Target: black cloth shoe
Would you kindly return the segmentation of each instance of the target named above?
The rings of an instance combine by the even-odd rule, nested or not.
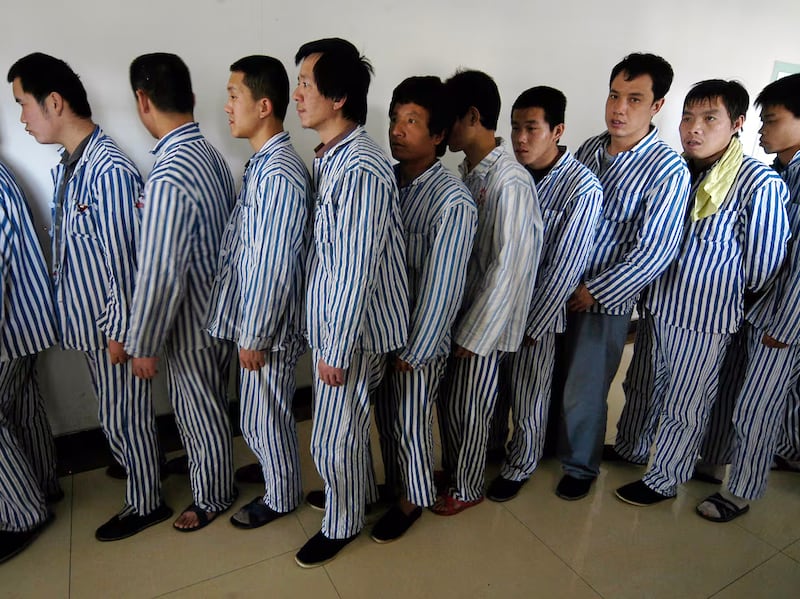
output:
[[[371,533],[371,538],[376,542],[380,544],[384,544],[395,540],[402,536],[413,524],[420,516],[422,512],[422,508],[418,506],[407,516],[398,505],[393,505],[380,519],[375,525]]]
[[[258,496],[250,502],[242,507],[239,511],[230,518],[231,524],[238,528],[245,529],[251,529],[263,526],[281,517],[286,515],[291,512],[277,512],[266,505],[262,497]]]
[[[557,486],[555,493],[559,497],[565,500],[572,501],[581,499],[587,496],[594,481],[594,478],[580,479],[568,475],[564,475]]]
[[[627,459],[618,453],[613,445],[609,444],[605,444],[603,447],[602,456],[602,461],[626,463],[637,466],[645,466],[647,462],[640,462]]]
[[[162,478],[169,474],[188,475],[189,471],[188,459],[188,455],[184,454],[166,461],[162,466]]]
[[[503,446],[498,448],[492,448],[487,450],[486,459],[488,463],[493,464],[502,464],[506,458],[506,450]]]
[[[298,565],[304,568],[312,568],[320,566],[333,560],[336,556],[344,547],[355,539],[358,535],[343,539],[331,539],[327,537],[320,531],[314,536],[308,540],[295,556],[295,560]]]
[[[265,480],[263,474],[263,470],[260,463],[255,462],[238,468],[235,472],[234,478],[237,483],[244,484],[265,484]]]
[[[519,481],[515,481],[498,476],[491,483],[487,491],[487,497],[491,500],[497,502],[504,502],[514,498],[519,492],[527,480]]]
[[[0,564],[10,559],[20,553],[31,544],[42,531],[53,521],[54,517],[53,513],[48,513],[46,519],[37,526],[27,531],[0,531]]]
[[[52,504],[60,502],[65,496],[63,489],[59,486],[58,488],[49,492],[45,494],[45,500],[46,504]]]
[[[134,535],[151,526],[159,523],[167,519],[173,515],[173,510],[167,505],[163,503],[150,513],[143,516],[133,513],[120,517],[118,513],[96,530],[95,537],[98,541],[112,541],[124,539]]]
[[[125,480],[127,477],[127,473],[124,467],[120,464],[115,461],[106,468],[105,473],[108,477],[119,480]]]
[[[641,479],[618,488],[614,494],[622,501],[632,505],[641,507],[653,505],[662,501],[675,498],[672,496],[664,495],[649,488]]]

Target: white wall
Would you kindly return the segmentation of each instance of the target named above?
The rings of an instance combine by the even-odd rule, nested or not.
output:
[[[97,120],[134,159],[144,174],[150,170],[152,140],[138,123],[127,79],[128,64],[138,54],[154,51],[172,51],[182,56],[192,71],[197,101],[196,117],[207,137],[225,153],[237,179],[250,152],[246,141],[230,139],[222,110],[229,63],[246,54],[267,53],[283,60],[293,81],[297,71],[291,59],[301,43],[321,37],[340,36],[353,41],[373,63],[376,73],[370,95],[369,132],[385,143],[388,120],[386,112],[393,87],[407,76],[427,73],[447,77],[459,66],[482,69],[496,77],[504,102],[499,133],[508,136],[509,107],[518,93],[535,84],[548,84],[562,89],[568,98],[566,143],[572,147],[603,128],[603,106],[610,67],[631,51],[651,51],[662,55],[672,63],[677,75],[665,107],[655,120],[667,141],[678,148],[677,126],[683,96],[692,83],[710,77],[735,78],[743,82],[753,96],[769,81],[775,59],[800,64],[797,27],[800,22],[800,1],[778,0],[759,5],[743,0],[678,0],[656,3],[631,3],[570,0],[527,1],[343,0],[327,3],[244,0],[91,0],[13,2],[0,0],[0,70],[4,76],[15,59],[37,50],[63,58],[82,76]],[[45,246],[51,188],[48,171],[57,160],[56,147],[40,146],[24,133],[9,85],[0,97],[0,156],[16,173],[30,198]],[[50,349],[40,362],[41,379],[56,434],[96,426],[96,408],[81,355]],[[302,131],[291,109],[286,123],[302,156],[310,156],[317,139],[314,133]],[[754,112],[745,127],[745,148],[753,148],[759,120]],[[162,384],[158,391],[159,411],[167,409]],[[300,384],[309,383],[307,361],[302,367]],[[445,163],[454,167],[458,158],[449,154]]]

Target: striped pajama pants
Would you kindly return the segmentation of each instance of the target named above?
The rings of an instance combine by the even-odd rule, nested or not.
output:
[[[166,365],[168,393],[174,410],[179,433],[188,456],[189,474],[195,505],[208,512],[221,511],[229,507],[235,499],[233,480],[232,439],[228,412],[227,391],[227,382],[233,346],[228,342],[216,341],[208,347],[190,350],[165,349],[164,356]]]
[[[488,356],[474,356],[466,358],[452,358],[446,384],[446,393],[441,394],[444,400],[442,427],[443,462],[445,469],[454,475],[455,497],[463,501],[475,501],[484,495],[484,481],[486,454],[490,423],[497,399],[500,380],[499,371],[507,353],[493,350]]]
[[[292,407],[296,387],[295,368],[299,358],[305,350],[305,343],[301,340],[286,342],[286,348],[266,353],[266,363],[258,372],[240,368],[240,425],[244,439],[259,461],[266,481],[264,503],[277,512],[290,512],[298,506],[302,498],[302,488],[297,431]]]
[[[776,454],[786,459],[794,461],[800,461],[800,380],[791,386],[787,394],[787,402],[785,414],[783,418],[782,425],[776,450]]]
[[[365,525],[365,508],[368,501],[370,482],[374,485],[369,437],[370,431],[370,396],[379,386],[384,375],[386,360],[385,354],[353,353],[349,367],[345,371],[345,383],[341,386],[335,387],[324,384],[318,377],[319,350],[314,349],[313,356],[315,391],[315,404],[313,413],[311,450],[314,461],[325,487],[325,512],[321,529],[326,537],[336,539],[349,538],[359,533]]]
[[[647,463],[655,435],[659,417],[668,383],[668,371],[661,368],[659,380],[655,380],[656,365],[659,357],[654,339],[655,335],[653,317],[648,310],[642,309],[637,325],[632,358],[623,383],[625,402],[617,426],[615,449],[622,457],[634,462]]]
[[[375,401],[376,414],[387,481],[388,485],[397,484],[410,503],[425,507],[433,505],[437,496],[433,480],[434,463],[433,408],[437,402],[441,382],[444,376],[447,358],[443,355],[410,372],[399,372],[390,365],[380,392]]]
[[[508,456],[500,472],[503,478],[515,481],[525,481],[532,475],[542,457],[546,437],[548,417],[551,395],[551,387],[555,355],[555,335],[551,332],[547,332],[531,346],[523,345],[516,353],[512,354],[507,368],[503,368],[503,378],[508,381],[502,386],[508,390],[511,406],[513,429]]]
[[[700,333],[672,326],[653,316],[654,341],[657,359],[653,366],[655,381],[666,375],[668,380],[660,416],[660,422],[655,441],[655,452],[652,463],[642,479],[648,487],[663,495],[674,496],[677,491],[677,486],[689,480],[692,474],[709,415],[717,395],[720,367],[731,335],[727,334]]]
[[[120,515],[136,514],[145,515],[156,509],[161,504],[160,457],[150,382],[133,376],[131,360],[121,365],[113,365],[106,348],[84,352],[98,404],[98,419],[108,441],[114,459],[127,471],[125,503]]]
[[[42,523],[47,516],[42,474],[49,469],[45,482],[58,485],[54,470],[54,456],[52,436],[35,376],[35,365],[36,355],[32,355],[6,361],[0,364],[0,531],[20,532],[32,529]],[[40,448],[45,448],[46,456],[35,454]],[[37,463],[46,469],[37,473]]]

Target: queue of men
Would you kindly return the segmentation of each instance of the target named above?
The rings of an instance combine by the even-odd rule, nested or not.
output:
[[[615,492],[626,503],[642,507],[676,497],[677,487],[694,476],[722,486],[696,508],[701,517],[722,523],[740,516],[765,492],[772,461],[787,470],[800,466],[800,256],[794,242],[800,232],[800,74],[772,82],[755,98],[762,117],[761,146],[777,156],[772,169],[745,155],[739,137],[750,101],[747,91],[736,81],[706,80],[694,85],[685,98],[680,126],[682,156],[661,140],[652,119],[661,109],[674,78],[670,64],[653,54],[630,54],[612,69],[605,112],[607,131],[582,143],[574,155],[562,144],[567,98],[557,89],[540,85],[522,92],[511,107],[511,149],[495,136],[502,99],[490,75],[461,70],[444,82],[433,76],[407,78],[395,88],[389,108],[389,156],[364,130],[372,66],[349,41],[329,37],[300,46],[294,102],[301,125],[320,136],[310,174],[283,126],[290,100],[289,76],[280,61],[268,56],[247,56],[231,64],[225,109],[233,138],[247,139],[252,150],[238,195],[225,159],[199,132],[189,69],[172,53],[140,55],[129,68],[139,120],[156,141],[154,167],[144,183],[135,166],[94,121],[81,80],[63,60],[36,52],[20,59],[7,72],[24,126],[37,142],[62,145],[61,161],[53,168],[52,263],[49,277],[24,196],[10,172],[0,164],[0,268],[0,563],[23,551],[54,517],[48,506],[64,497],[55,475],[55,451],[35,373],[36,354],[51,345],[84,352],[98,403],[99,422],[127,479],[123,508],[95,531],[99,542],[125,539],[174,515],[161,494],[161,460],[150,381],[163,368],[187,460],[193,500],[172,523],[177,532],[201,531],[238,499],[234,479],[262,483],[264,490],[229,517],[237,529],[257,529],[296,510],[303,498],[297,430],[292,410],[297,359],[310,347],[313,356],[314,394],[311,452],[325,489],[308,493],[307,503],[324,512],[320,528],[295,555],[302,568],[326,564],[365,529],[367,507],[382,498],[391,504],[370,531],[377,544],[397,540],[428,510],[450,517],[484,501],[511,501],[543,458],[551,396],[559,402],[558,453],[564,473],[554,492],[565,501],[588,496],[603,458],[647,467],[642,477]],[[634,309],[639,315],[632,362],[624,384],[626,401],[614,446],[604,446],[608,390],[619,365]],[[240,428],[258,463],[233,472],[231,431],[225,393],[231,356],[239,356]],[[485,469],[494,416],[502,432],[511,412],[512,433],[499,475],[486,486]],[[384,486],[375,481],[369,437],[373,405],[386,473]],[[433,407],[438,406],[443,470],[434,470]],[[458,177],[439,162],[447,148],[464,156]]]

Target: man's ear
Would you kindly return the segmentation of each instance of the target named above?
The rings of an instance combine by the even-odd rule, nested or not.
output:
[[[739,133],[742,129],[745,122],[746,116],[744,115],[740,115],[734,120],[733,124],[734,130],[735,128],[735,133]]]
[[[651,106],[651,117],[655,116],[661,109],[663,107],[665,100],[665,98],[661,98],[653,103]]]
[[[63,112],[65,105],[63,97],[57,92],[51,92],[44,101],[44,108],[53,115],[60,116]]]
[[[141,114],[147,114],[150,110],[151,107],[149,98],[145,92],[139,89],[135,91],[137,101],[137,105],[138,109]]]
[[[341,110],[345,104],[347,99],[345,95],[344,97],[334,100],[333,105],[334,110]]]
[[[565,123],[559,123],[552,129],[552,133],[556,142],[560,141],[560,140],[563,135],[565,131]]]
[[[272,101],[268,97],[264,97],[258,100],[259,115],[258,115],[260,119],[264,119],[275,113]]]
[[[474,126],[480,123],[481,116],[479,111],[475,106],[470,106],[467,113],[468,119],[467,121],[470,126]]]

